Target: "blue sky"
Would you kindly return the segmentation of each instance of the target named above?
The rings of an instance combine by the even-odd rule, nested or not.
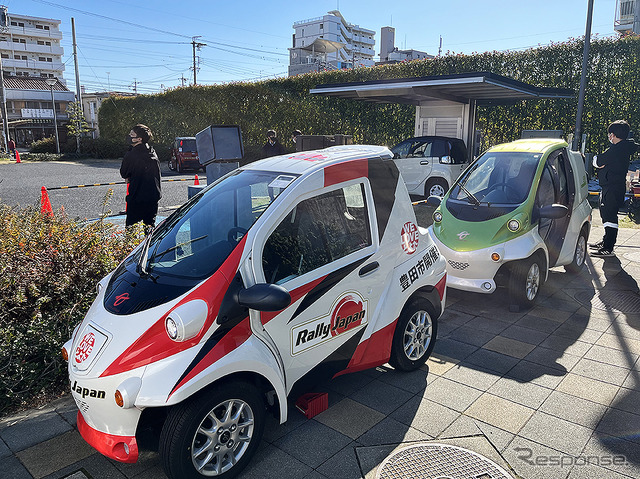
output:
[[[314,2],[271,0],[266,1],[244,0],[175,1],[163,0],[3,0],[10,12],[62,20],[65,74],[70,90],[75,86],[71,34],[71,17],[75,18],[79,55],[80,79],[87,91],[132,91],[134,80],[140,93],[151,93],[179,85],[193,81],[191,36],[200,36],[199,41],[206,44],[199,52],[198,84],[209,84],[263,79],[286,75],[294,22],[321,16],[338,8],[348,22],[376,31],[376,50],[379,54],[380,27],[393,26],[396,31],[396,47],[417,49],[437,55],[441,35],[443,40],[443,52],[469,53],[496,50],[520,50],[584,35],[588,0],[538,0],[529,2],[494,0],[449,0],[444,2],[428,0],[401,0],[394,2],[378,0],[318,0]],[[604,37],[614,35],[615,0],[595,0],[592,34]]]

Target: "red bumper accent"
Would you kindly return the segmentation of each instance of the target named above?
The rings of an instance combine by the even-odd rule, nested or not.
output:
[[[127,463],[135,463],[138,458],[138,448],[135,436],[121,436],[113,435],[101,432],[94,429],[87,424],[79,410],[77,416],[77,426],[78,430],[85,441],[102,454],[117,461]]]

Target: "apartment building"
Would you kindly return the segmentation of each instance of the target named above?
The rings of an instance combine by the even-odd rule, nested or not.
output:
[[[42,18],[16,14],[8,12],[6,7],[0,7],[3,11],[7,24],[0,32],[0,52],[5,75],[46,78],[57,78],[63,81],[63,73],[65,69],[62,59],[64,51],[61,45],[62,33],[59,28],[60,20]]]
[[[616,0],[616,7],[614,25],[614,30],[622,35],[635,34],[640,34],[640,0]]]
[[[54,115],[56,118],[58,131],[62,139],[66,134],[64,126],[68,119],[66,111],[67,104],[75,99],[74,93],[68,90],[63,75],[65,69],[62,59],[64,51],[61,45],[62,35],[60,28],[60,20],[35,17],[11,13],[6,7],[0,6],[0,53],[4,78],[9,136],[15,139],[18,146],[26,146],[35,140],[54,135]],[[52,98],[55,103],[55,116]]]
[[[380,52],[380,61],[376,64],[383,64],[396,63],[420,59],[432,59],[434,56],[422,51],[411,49],[400,50],[399,48],[395,46],[395,28],[391,27],[381,27]]]
[[[375,31],[347,22],[338,10],[333,10],[324,16],[295,22],[293,26],[295,32],[293,36],[293,46],[289,49],[290,55],[289,76],[312,71],[319,71],[327,69],[336,69],[374,66]]]

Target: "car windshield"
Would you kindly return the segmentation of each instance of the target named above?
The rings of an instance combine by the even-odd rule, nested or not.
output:
[[[489,151],[476,161],[457,182],[451,190],[450,199],[465,201],[476,206],[483,204],[519,205],[528,197],[542,153],[516,152],[493,152]]]
[[[138,249],[133,259],[138,265],[138,273],[142,276],[151,276],[166,275],[184,278],[206,278],[218,269],[247,231],[282,191],[294,181],[297,176],[274,172],[256,171],[239,169],[225,176],[193,198],[155,229],[142,247]]]
[[[197,151],[195,138],[193,139],[184,139],[178,140],[178,145],[180,149],[181,147],[183,152],[195,152]]]

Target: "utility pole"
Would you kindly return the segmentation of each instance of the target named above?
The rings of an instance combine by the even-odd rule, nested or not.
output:
[[[83,107],[82,102],[80,81],[79,76],[79,72],[77,51],[77,47],[75,25],[75,21],[74,17],[71,17],[73,51],[75,70],[76,92],[76,101],[77,101],[80,113],[83,115]],[[78,133],[76,137],[77,148],[77,152],[80,153],[80,136],[81,122],[82,120],[79,116],[76,120],[76,126]],[[57,125],[55,125],[56,130],[57,132]],[[55,111],[55,104],[54,109]]]
[[[180,77],[181,82],[181,86],[184,87],[185,87],[186,78],[185,78],[183,74],[181,74],[181,79]]]
[[[134,78],[133,87],[134,94],[137,94],[137,83],[138,83],[136,78]]]
[[[196,49],[200,50],[201,46],[202,47],[207,45],[204,43],[197,42],[196,39],[202,37],[200,36],[194,36],[192,37],[193,59],[193,73],[194,83],[193,81],[194,87],[197,83],[197,78],[196,57]]]
[[[1,56],[0,59],[0,96],[1,108],[2,122],[3,134],[4,148],[8,151],[8,142],[9,138],[8,121],[6,103],[6,99],[4,83],[4,76]],[[5,6],[0,11],[0,33],[6,33],[8,26],[7,10]]]
[[[585,39],[583,54],[582,70],[580,86],[578,103],[574,136],[572,144],[572,150],[577,152],[580,148],[581,133],[581,123],[583,112],[588,64],[588,60],[590,45],[590,38],[592,22],[594,0],[589,0],[586,26]]]
[[[440,36],[440,40],[438,53],[438,57],[442,56],[441,55],[442,49],[442,36]]]

